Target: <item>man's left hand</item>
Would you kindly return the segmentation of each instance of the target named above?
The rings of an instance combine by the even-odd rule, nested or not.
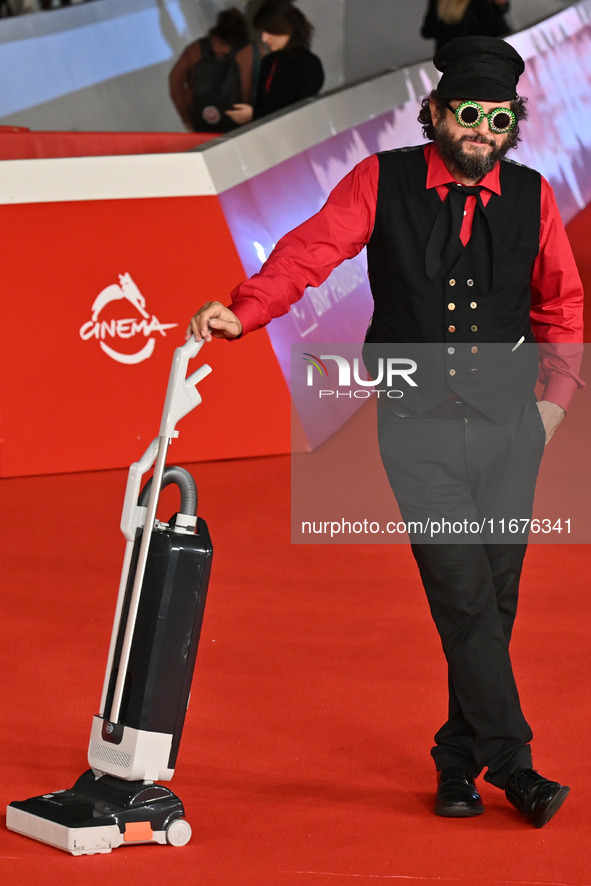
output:
[[[545,444],[547,445],[559,425],[562,421],[566,414],[565,410],[557,404],[549,401],[539,400],[537,404],[546,434]]]

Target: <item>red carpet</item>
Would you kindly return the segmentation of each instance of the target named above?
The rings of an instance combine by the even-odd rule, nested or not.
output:
[[[591,668],[588,602],[591,549],[584,545],[532,545],[528,553],[513,653],[525,713],[535,729],[534,758],[538,769],[571,785],[571,796],[556,818],[541,832],[522,822],[500,792],[482,783],[487,813],[473,820],[441,820],[431,813],[435,777],[429,755],[433,732],[444,716],[445,675],[443,658],[409,551],[405,545],[290,545],[289,457],[192,466],[214,543],[214,567],[191,702],[172,787],[184,802],[194,837],[188,847],[139,846],[115,849],[110,855],[75,858],[0,828],[0,873],[3,884],[88,884],[157,882],[222,886],[372,886],[377,883],[590,886],[591,856],[587,804],[591,791],[589,691]],[[0,651],[3,679],[1,719],[2,775],[0,804],[70,786],[86,767],[86,748],[101,689],[123,550],[118,524],[126,471],[2,480],[2,562],[3,610]],[[591,283],[591,260],[587,252],[590,210],[568,228],[584,275]],[[584,417],[588,394],[582,394],[576,408]],[[354,436],[358,430],[355,419],[342,432]],[[578,459],[589,459],[582,441]]]

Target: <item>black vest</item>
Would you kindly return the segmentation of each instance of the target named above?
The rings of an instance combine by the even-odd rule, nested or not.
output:
[[[379,153],[379,178],[375,225],[367,250],[369,279],[374,299],[374,314],[366,337],[365,362],[375,378],[377,356],[417,357],[416,388],[404,388],[404,406],[418,415],[456,394],[498,422],[505,419],[531,395],[537,379],[537,352],[530,325],[530,274],[539,249],[541,181],[539,173],[506,159],[500,165],[501,195],[492,194],[485,210],[492,238],[492,288],[479,278],[479,259],[469,241],[453,268],[444,276],[430,280],[425,273],[425,248],[442,203],[435,188],[426,189],[427,166],[422,146]],[[406,347],[376,347],[386,344]]]

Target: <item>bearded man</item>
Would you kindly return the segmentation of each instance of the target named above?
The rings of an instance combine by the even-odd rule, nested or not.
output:
[[[437,88],[423,103],[419,117],[429,144],[383,152],[361,162],[336,186],[321,211],[281,239],[260,272],[234,289],[230,308],[216,302],[205,304],[192,319],[187,333],[201,339],[240,337],[288,311],[308,285],[319,286],[335,266],[366,248],[374,311],[366,337],[366,365],[371,368],[371,349],[431,343],[436,354],[426,359],[421,382],[404,401],[378,399],[378,437],[385,470],[406,524],[444,517],[454,526],[481,525],[478,535],[450,535],[430,543],[414,530],[410,542],[447,661],[449,694],[448,719],[437,732],[432,753],[438,775],[434,813],[450,817],[478,816],[485,810],[474,780],[483,770],[485,780],[505,791],[507,798],[533,826],[543,827],[563,803],[569,788],[534,771],[530,745],[532,731],[522,712],[509,651],[528,532],[512,537],[498,531],[511,516],[525,527],[532,511],[535,482],[544,447],[564,417],[574,390],[582,385],[573,344],[582,342],[582,286],[551,189],[540,173],[504,158],[517,143],[526,107],[515,91],[525,64],[513,47],[496,37],[465,37],[449,42],[437,52],[433,63],[443,73]],[[534,393],[538,370],[545,391],[537,402]]]

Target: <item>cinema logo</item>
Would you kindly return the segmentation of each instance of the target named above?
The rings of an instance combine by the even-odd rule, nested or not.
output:
[[[79,331],[80,337],[85,341],[96,339],[105,354],[119,363],[131,365],[140,363],[150,358],[154,350],[157,336],[165,337],[167,330],[174,328],[179,324],[164,324],[146,310],[146,301],[128,272],[119,276],[119,284],[111,284],[100,292],[93,303],[91,311],[91,319],[83,324]],[[123,313],[130,308],[122,309],[126,302],[133,310],[134,316],[115,317],[115,313]],[[143,343],[139,349],[134,350],[136,339]],[[124,304],[115,309],[115,302]]]
[[[351,360],[340,355],[330,354],[315,355],[306,353],[302,356],[307,365],[306,387],[315,387],[319,375],[321,382],[329,383],[329,373],[326,361],[336,362],[337,374],[336,387],[323,387],[318,390],[318,399],[331,398],[367,399],[373,395],[397,399],[404,397],[404,391],[394,386],[402,381],[410,387],[417,387],[417,383],[410,377],[417,371],[417,362],[409,358],[378,358],[377,363],[376,379],[365,379],[360,372],[360,359],[356,357]],[[334,366],[330,367],[334,375]]]

